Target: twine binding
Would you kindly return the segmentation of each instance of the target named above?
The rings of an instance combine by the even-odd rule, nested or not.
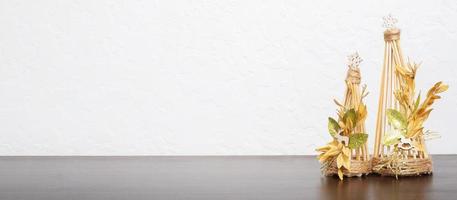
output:
[[[432,162],[431,158],[415,158],[417,159],[406,158],[390,161],[390,164],[388,158],[378,158],[374,157],[372,160],[373,172],[381,175],[382,176],[415,176],[428,174],[432,174]]]
[[[358,68],[351,68],[351,66],[347,72],[346,81],[347,83],[360,84],[361,80],[361,76],[360,71]]]
[[[387,41],[399,40],[400,38],[400,30],[395,28],[393,29],[387,29],[384,33],[384,40]]]
[[[367,175],[371,173],[371,160],[351,160],[351,166],[349,170],[347,169],[342,169],[344,176],[349,177],[360,177],[363,175]],[[336,175],[338,174],[338,170],[336,162],[333,162],[332,165],[328,166],[324,171],[324,175],[327,176],[331,176]]]

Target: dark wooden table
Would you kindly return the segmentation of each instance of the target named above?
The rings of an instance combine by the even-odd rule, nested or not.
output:
[[[185,200],[202,199],[208,200],[229,199],[237,200],[250,199],[268,200],[273,199],[283,200],[294,199],[399,199],[403,200],[412,199],[457,199],[457,156],[442,156],[434,155],[433,159],[434,163],[434,174],[429,176],[402,178],[398,180],[388,177],[373,176],[358,178],[348,178],[341,182],[335,177],[322,177],[319,170],[319,165],[313,156],[241,156],[215,157],[208,156],[194,157],[0,157],[0,200],[29,200],[107,199],[111,200],[122,199],[136,200],[140,199],[157,200],[181,199]]]

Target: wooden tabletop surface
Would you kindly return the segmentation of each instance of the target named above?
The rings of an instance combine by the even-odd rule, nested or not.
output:
[[[416,199],[457,199],[457,155],[433,155],[434,174],[430,176],[400,178],[399,180],[389,177],[371,176],[359,178],[348,178],[341,182],[335,177],[324,177],[320,174],[318,162],[311,156],[233,156],[143,157],[0,157],[0,200],[28,200],[107,199],[111,200],[124,199],[139,200],[143,199],[154,200],[172,200],[179,199],[188,200],[201,199],[208,200],[231,199],[235,200],[254,199],[265,200],[276,199],[280,200],[297,199]]]

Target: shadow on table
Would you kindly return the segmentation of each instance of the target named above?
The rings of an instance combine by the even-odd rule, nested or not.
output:
[[[394,177],[384,177],[375,175],[371,175],[367,177],[361,177],[345,178],[342,182],[336,176],[332,177],[321,177],[321,195],[322,199],[403,199],[401,200],[414,199],[416,200],[429,199],[426,192],[431,190],[433,180],[433,176],[404,177],[397,179]]]

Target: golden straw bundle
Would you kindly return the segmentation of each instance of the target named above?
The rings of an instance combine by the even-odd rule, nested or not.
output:
[[[424,174],[430,174],[432,171],[432,162],[425,147],[424,138],[432,132],[424,131],[423,123],[428,117],[432,109],[430,108],[436,99],[441,98],[437,94],[446,91],[448,86],[438,82],[431,88],[427,94],[426,99],[422,102],[419,94],[416,98],[415,89],[415,77],[417,69],[419,65],[414,63],[406,63],[403,58],[403,54],[400,45],[400,30],[394,27],[396,20],[389,15],[384,19],[386,30],[384,34],[385,45],[384,62],[382,74],[377,119],[375,142],[373,158],[373,172],[383,175],[392,176],[408,176]]]
[[[365,121],[367,113],[367,109],[362,100],[367,94],[364,87],[360,90],[360,71],[358,67],[362,59],[355,53],[349,57],[349,67],[346,79],[346,89],[344,103],[342,104],[335,100],[335,103],[339,106],[338,113],[338,120],[329,117],[328,127],[330,135],[333,137],[333,141],[321,148],[316,150],[321,154],[317,157],[322,164],[322,170],[325,175],[333,175],[337,174],[342,180],[344,176],[350,177],[355,176],[359,176],[370,173],[371,169],[371,164],[367,150],[366,143],[368,135],[365,130]]]

